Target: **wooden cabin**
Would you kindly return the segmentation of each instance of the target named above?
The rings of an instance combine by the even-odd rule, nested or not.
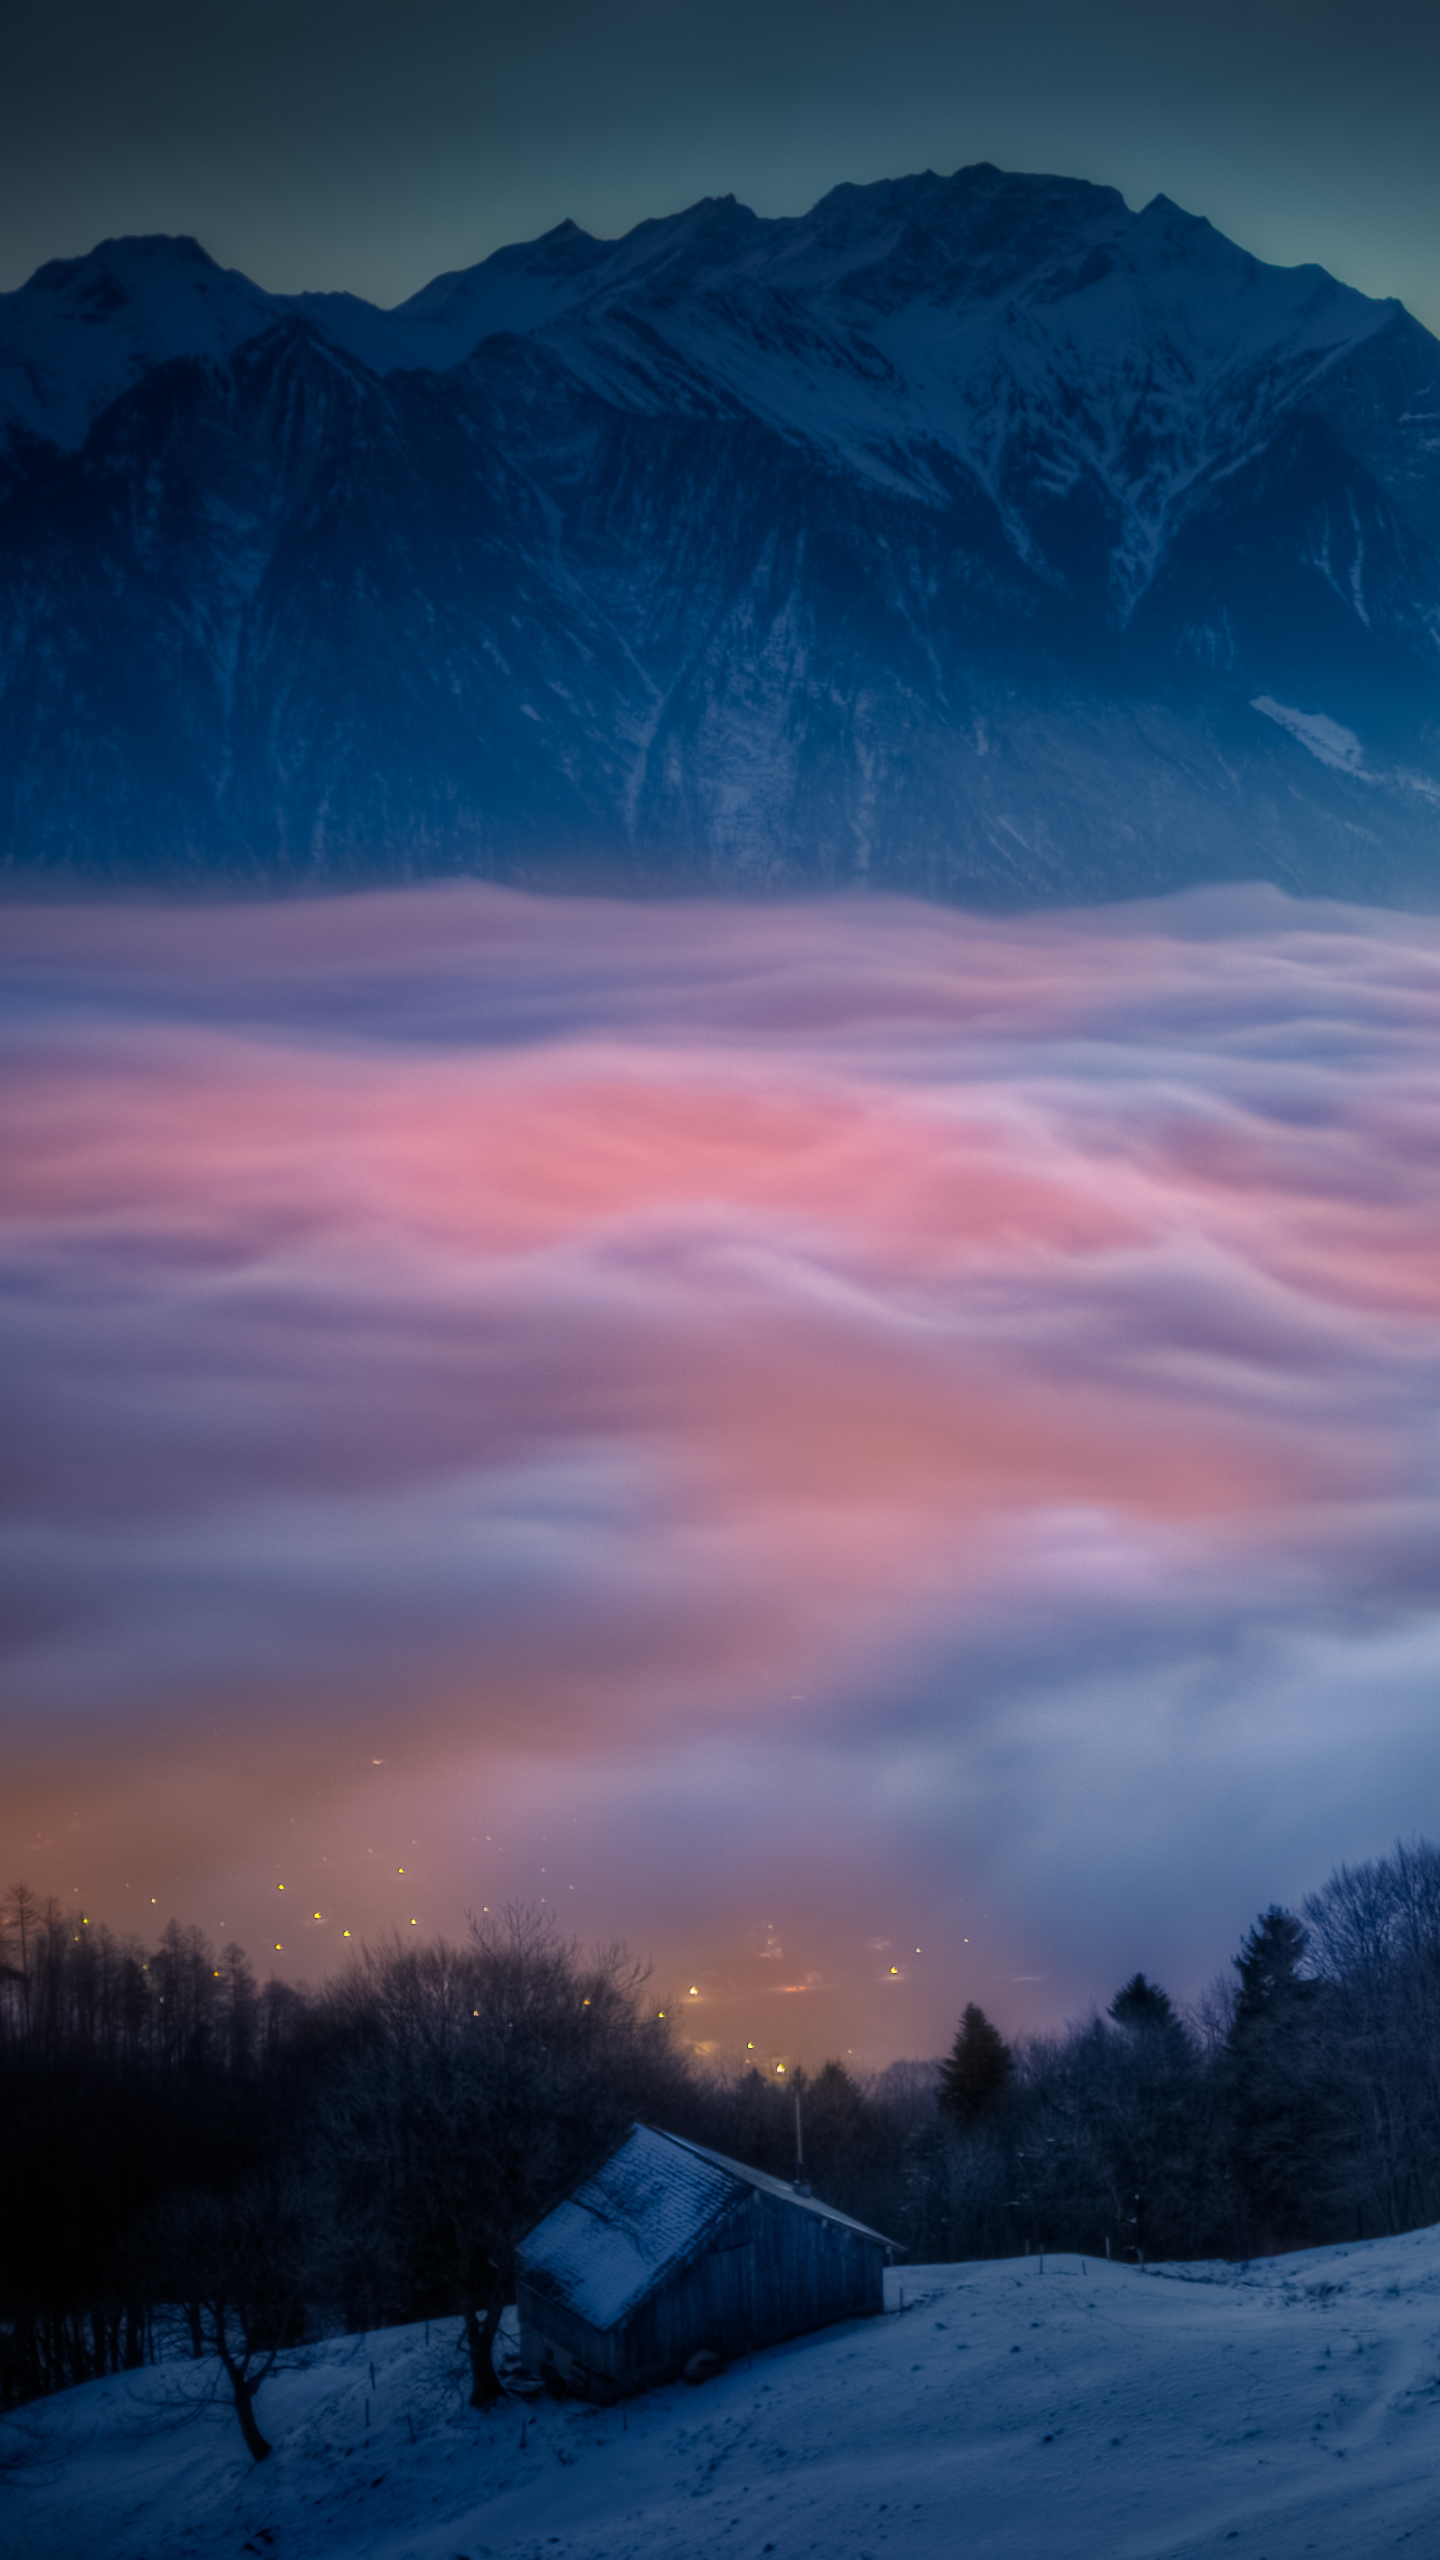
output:
[[[608,2161],[531,2231],[518,2252],[516,2290],[522,2363],[584,2396],[606,2400],[676,2378],[702,2350],[725,2359],[836,2322],[883,2311],[883,2267],[901,2253],[898,2245],[798,2188],[681,2138],[638,2124]]]

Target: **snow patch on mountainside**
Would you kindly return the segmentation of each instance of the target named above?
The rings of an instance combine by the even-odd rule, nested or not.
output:
[[[1307,712],[1288,706],[1263,695],[1254,699],[1251,706],[1295,737],[1319,761],[1334,769],[1365,778],[1363,748],[1355,733],[1324,714]]]

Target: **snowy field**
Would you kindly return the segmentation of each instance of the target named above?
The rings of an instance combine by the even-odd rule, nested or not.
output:
[[[267,2383],[257,2408],[276,2452],[258,2471],[243,2454],[233,2416],[217,2408],[175,2425],[176,2367],[83,2387],[26,2414],[22,2465],[0,2491],[0,2548],[20,2560],[155,2560],[259,2553],[273,2560],[662,2560],[867,2559],[881,2555],[1200,2555],[1235,2547],[1239,2560],[1345,2559],[1440,2543],[1440,2228],[1396,2239],[1252,2264],[1137,2270],[1066,2257],[907,2270],[887,2280],[890,2315],[764,2354],[699,2390],[677,2385],[618,2411],[510,2403],[486,2419],[465,2411],[454,2322],[333,2342],[307,2369]]]

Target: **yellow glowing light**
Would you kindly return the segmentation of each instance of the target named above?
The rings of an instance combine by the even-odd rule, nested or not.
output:
[[[313,1916],[317,1921],[321,1919],[321,1913],[317,1910]]]
[[[657,2013],[658,2017],[663,2020],[666,2014],[663,2010]]]
[[[342,1933],[344,1937],[348,1939],[352,1933],[347,1929]]]
[[[698,1987],[692,1985],[690,1988],[690,1997],[698,1996]]]
[[[282,1951],[280,1942],[275,1942],[275,1951],[279,1952]]]
[[[754,2046],[753,2041],[747,2044],[747,2050],[754,2051]]]
[[[783,2076],[785,2072],[785,2066],[782,2062],[776,2065],[776,2071],[778,2075]]]
[[[898,1967],[893,1966],[889,1969],[891,1976],[898,1975]]]

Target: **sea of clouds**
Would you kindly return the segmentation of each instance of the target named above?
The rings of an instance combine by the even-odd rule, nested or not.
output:
[[[1017,2026],[1074,2011],[1140,1964],[1187,1991],[1219,1967],[1257,1907],[1439,1819],[1440,927],[1245,891],[1079,915],[985,919],[880,899],[774,906],[546,901],[471,885],[289,906],[6,910],[0,1120],[0,1365],[5,1381],[0,1569],[4,1869],[132,1928],[176,1914],[312,1974],[380,1926],[458,1929],[466,1909],[516,1894],[650,1949],[708,2040],[777,2052],[934,2050],[968,1996]]]

